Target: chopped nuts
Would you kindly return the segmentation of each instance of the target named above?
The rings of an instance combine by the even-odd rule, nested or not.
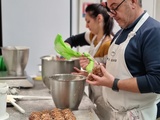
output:
[[[96,76],[102,77],[103,75],[102,71],[101,70],[101,65],[97,65],[97,66],[93,68],[92,73],[93,74],[98,75]],[[90,74],[88,77],[88,80],[93,81],[94,81],[94,79]]]
[[[40,112],[36,111],[38,112],[32,112],[30,116],[29,115],[29,120],[76,120],[76,118],[70,109],[66,109],[68,108],[62,110],[57,108],[52,109],[54,110],[48,111],[50,110],[45,110]]]

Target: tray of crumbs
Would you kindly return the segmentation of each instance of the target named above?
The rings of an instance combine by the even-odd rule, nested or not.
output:
[[[76,120],[100,120],[96,114],[93,109],[88,109],[90,110],[82,110],[72,111],[76,118]]]
[[[95,113],[93,109],[86,110],[86,109],[77,110],[71,111],[71,110],[67,108],[65,109],[61,109],[55,108],[51,110],[35,111],[33,111],[29,116],[29,120],[45,120],[43,119],[48,120],[99,120],[98,116]]]

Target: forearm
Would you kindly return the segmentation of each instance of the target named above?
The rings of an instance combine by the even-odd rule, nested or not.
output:
[[[135,78],[128,78],[130,79],[119,80],[118,82],[118,86],[119,90],[122,90],[131,92],[140,93],[137,82],[137,79]]]
[[[119,89],[120,90],[128,91],[129,92],[140,93],[139,88],[137,83],[137,79],[136,78],[122,79],[121,79],[117,82],[115,81],[115,77],[113,75],[106,71],[105,66],[104,68],[101,64],[101,71],[103,75],[102,77],[101,77],[96,74],[92,74],[88,75],[94,78],[93,79],[95,80],[91,81],[87,79],[87,82],[90,84],[99,86],[103,86],[108,87],[115,90],[115,89],[116,86],[116,88],[118,87],[118,89],[116,89],[117,91]],[[117,79],[119,79],[118,77]]]
[[[70,44],[71,47],[83,46],[84,45],[89,45],[86,40],[85,37],[85,33],[80,33],[82,34],[78,34],[74,36],[72,36],[70,37],[65,40],[66,43]]]

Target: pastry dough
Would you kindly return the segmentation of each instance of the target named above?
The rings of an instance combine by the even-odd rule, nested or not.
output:
[[[34,112],[33,111],[29,117],[29,120],[76,120],[76,118],[70,109],[63,109],[63,110],[56,108],[54,108],[54,109],[50,111],[48,110]]]

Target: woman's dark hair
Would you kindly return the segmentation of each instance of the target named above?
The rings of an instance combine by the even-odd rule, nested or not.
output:
[[[90,4],[86,7],[85,12],[89,13],[89,14],[92,18],[96,18],[100,13],[103,17],[104,19],[104,29],[103,27],[104,31],[104,35],[105,34],[107,35],[105,36],[113,34],[112,30],[113,28],[113,18],[110,17],[107,12],[107,9],[100,4],[94,3],[92,4]]]

